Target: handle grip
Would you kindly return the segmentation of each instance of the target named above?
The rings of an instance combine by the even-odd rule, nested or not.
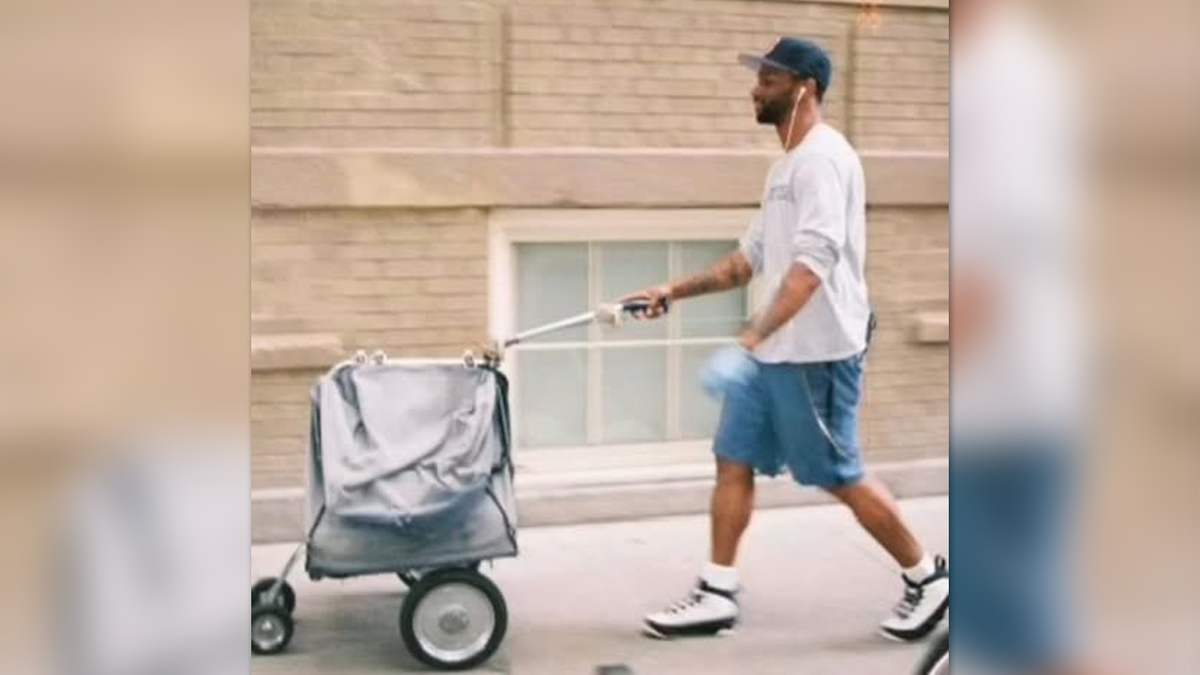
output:
[[[622,303],[621,310],[626,313],[635,315],[648,312],[657,305],[663,313],[669,312],[670,306],[670,302],[665,296],[656,301],[646,300],[633,300]]]

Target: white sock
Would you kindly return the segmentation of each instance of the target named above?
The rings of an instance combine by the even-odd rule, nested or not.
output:
[[[736,567],[729,567],[718,565],[710,562],[705,564],[701,575],[704,582],[714,588],[725,591],[736,591],[738,588],[738,575]]]
[[[918,563],[912,567],[904,569],[903,573],[907,578],[915,583],[920,583],[935,573],[936,569],[934,560],[927,552]]]

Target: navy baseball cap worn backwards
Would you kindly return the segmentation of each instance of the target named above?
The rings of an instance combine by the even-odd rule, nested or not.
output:
[[[814,79],[823,93],[828,87],[832,73],[832,66],[829,56],[821,47],[810,41],[798,38],[782,37],[766,55],[740,54],[738,58],[739,62],[756,71],[766,66],[790,73],[798,77]]]

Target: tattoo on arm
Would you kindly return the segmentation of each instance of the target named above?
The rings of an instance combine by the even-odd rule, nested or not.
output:
[[[741,251],[734,251],[705,272],[672,285],[672,295],[676,300],[723,291],[744,286],[753,278],[753,270],[749,262]]]

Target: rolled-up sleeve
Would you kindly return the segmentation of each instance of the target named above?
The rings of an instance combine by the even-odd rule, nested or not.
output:
[[[739,242],[739,248],[750,264],[755,275],[761,273],[763,264],[763,227],[761,214],[755,216],[749,227]]]
[[[796,200],[797,220],[791,242],[793,262],[805,265],[821,280],[825,281],[839,260],[846,238],[846,202],[835,165],[829,158],[818,156],[805,159],[797,167],[792,179],[793,194]]]

